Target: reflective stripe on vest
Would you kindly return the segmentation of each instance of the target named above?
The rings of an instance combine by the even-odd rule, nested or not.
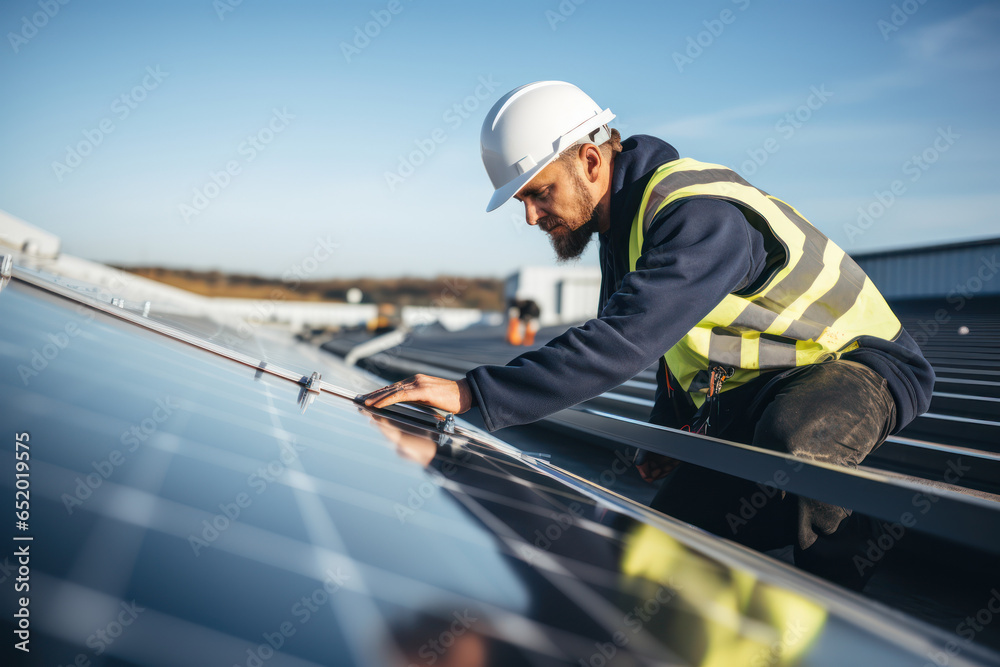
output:
[[[767,236],[775,237],[785,250],[784,263],[770,269],[770,277],[753,293],[742,295],[729,294],[663,356],[679,383],[700,407],[708,391],[709,369],[717,365],[736,370],[724,384],[722,390],[730,390],[758,376],[761,370],[775,370],[820,362],[857,347],[856,339],[865,334],[892,341],[902,328],[899,321],[867,275],[845,252],[814,227],[794,208],[754,187],[727,167],[684,158],[662,165],[649,180],[632,225],[629,247],[630,270],[636,270],[646,231],[657,214],[683,197],[709,197],[729,201],[756,215],[747,215],[748,222]]]

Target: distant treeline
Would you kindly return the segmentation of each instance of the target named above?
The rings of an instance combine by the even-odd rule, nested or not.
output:
[[[356,287],[362,291],[362,303],[389,303],[399,305],[421,305],[471,307],[487,310],[503,310],[503,281],[495,278],[473,278],[453,276],[385,278],[331,279],[309,281],[289,280],[220,272],[138,266],[126,267],[122,265],[123,270],[205,296],[247,298],[280,298],[285,300],[316,301],[346,301],[347,290]]]

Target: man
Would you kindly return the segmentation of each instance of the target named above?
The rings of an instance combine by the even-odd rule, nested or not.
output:
[[[513,197],[524,204],[527,223],[545,230],[561,261],[579,256],[597,232],[603,275],[599,316],[503,366],[481,366],[457,382],[418,375],[362,397],[366,405],[384,407],[400,401],[419,402],[459,414],[478,404],[488,430],[530,422],[614,388],[659,359],[658,388],[650,421],[853,467],[891,434],[928,409],[935,374],[862,269],[788,204],[761,191],[724,167],[680,158],[673,146],[643,134],[624,140],[606,125],[615,116],[571,84],[551,81],[523,85],[501,98],[487,115],[481,134],[482,157],[495,189],[488,211]],[[738,522],[740,501],[758,489],[747,481],[688,464],[681,464],[660,491],[652,506],[723,536],[766,551],[794,541],[796,564],[857,589],[865,580],[851,565],[850,554],[878,527],[842,508],[800,497],[777,497],[749,521]],[[644,478],[651,481],[671,471],[677,462],[653,454],[639,465]]]
[[[530,299],[521,300],[511,299],[509,305],[507,313],[508,317],[507,342],[515,346],[532,346],[537,332],[540,310],[536,302]]]

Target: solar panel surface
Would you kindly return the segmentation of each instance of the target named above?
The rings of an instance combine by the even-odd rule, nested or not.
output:
[[[12,590],[11,556],[4,563],[4,647],[19,664],[269,665],[757,665],[915,664],[941,650],[948,636],[671,520],[529,458],[464,424],[445,434],[435,416],[411,410],[372,412],[331,391],[308,392],[289,378],[322,368],[324,382],[353,391],[376,387],[378,382],[260,329],[246,335],[208,321],[142,317],[140,308],[109,308],[96,292],[62,292],[37,273],[0,289],[0,384],[3,397],[3,494],[15,497],[15,434],[30,434],[30,517],[25,531],[11,529],[9,555],[20,545],[30,545],[30,656],[13,650],[18,602]],[[991,658],[965,652],[949,664],[987,664]]]

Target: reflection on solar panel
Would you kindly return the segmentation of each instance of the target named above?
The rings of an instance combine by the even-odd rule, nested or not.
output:
[[[135,308],[55,284],[39,274],[14,269],[14,280],[0,290],[0,360],[3,393],[3,497],[16,495],[15,456],[24,451],[31,508],[21,530],[10,523],[3,573],[4,650],[19,664],[282,665],[857,665],[921,665],[945,650],[945,634],[734,545],[675,522],[529,456],[459,421],[453,426],[431,412],[411,409],[371,412],[348,400],[354,392],[377,386],[377,381],[275,336],[240,335],[235,342],[211,321],[154,320]],[[25,593],[14,593],[17,548],[29,549]],[[991,664],[992,657],[971,646],[949,664]],[[20,625],[30,654],[15,650]],[[14,614],[30,610],[25,623]]]

